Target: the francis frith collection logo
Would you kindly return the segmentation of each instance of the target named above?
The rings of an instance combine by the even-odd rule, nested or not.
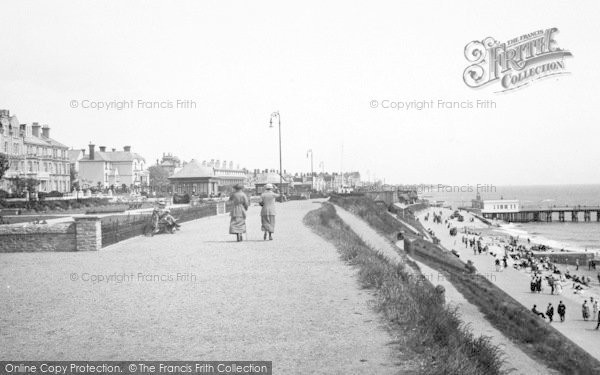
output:
[[[486,38],[480,41],[473,41],[466,45],[464,52],[466,58],[471,64],[464,71],[463,78],[466,85],[472,88],[477,88],[498,82],[501,87],[497,92],[513,90],[527,85],[537,80],[557,75],[568,74],[565,64],[565,58],[572,56],[571,52],[558,47],[555,37],[558,32],[557,27],[543,30],[539,30],[512,39],[506,42],[502,43],[491,37]]]

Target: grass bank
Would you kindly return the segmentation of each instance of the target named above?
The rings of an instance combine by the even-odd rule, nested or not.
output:
[[[548,366],[565,374],[600,374],[600,362],[555,329],[534,315],[526,308],[491,282],[485,275],[470,272],[464,263],[447,251],[424,240],[417,236],[413,236],[412,256],[444,275],[468,301],[480,309],[491,324],[518,345],[524,351]],[[365,198],[335,198],[334,202],[363,218],[374,228],[393,241],[397,233],[402,230],[406,231],[402,224],[387,214],[386,209]],[[424,228],[419,224],[418,229]]]
[[[394,265],[376,251],[368,247],[337,215],[333,205],[325,204],[320,208],[310,212],[304,219],[305,224],[318,234],[335,245],[343,260],[358,268],[359,281],[363,287],[375,290],[377,295],[376,308],[385,318],[394,335],[402,342],[402,351],[411,351],[410,355],[403,354],[413,362],[421,374],[501,374],[501,352],[485,338],[473,336],[460,320],[455,310],[449,309],[444,303],[438,292],[426,279],[416,277],[402,264]]]

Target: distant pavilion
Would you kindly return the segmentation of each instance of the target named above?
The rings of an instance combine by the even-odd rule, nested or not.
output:
[[[231,190],[231,187],[236,184],[244,184],[246,177],[246,173],[242,170],[218,169],[200,164],[197,160],[193,159],[172,176],[168,178],[173,187],[175,193],[184,194],[194,194],[208,196]]]

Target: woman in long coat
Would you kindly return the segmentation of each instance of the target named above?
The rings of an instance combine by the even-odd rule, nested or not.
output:
[[[238,184],[233,187],[235,191],[231,195],[229,199],[231,201],[233,201],[233,206],[230,214],[231,218],[229,230],[229,234],[236,234],[237,240],[239,242],[243,240],[243,233],[246,233],[246,212],[248,208],[249,204],[249,200],[242,190],[244,186]]]
[[[275,214],[276,216],[275,204],[276,198],[281,196],[273,191],[273,184],[265,184],[265,190],[261,196],[261,201],[260,203],[262,207],[261,212],[261,228],[264,233],[263,239],[266,240],[268,235],[269,240],[273,240],[272,235],[274,233],[275,223]]]

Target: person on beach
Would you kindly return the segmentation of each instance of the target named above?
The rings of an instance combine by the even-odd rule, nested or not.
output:
[[[495,260],[496,272],[499,272],[500,270],[500,261],[497,257]]]
[[[589,315],[590,311],[589,310],[589,306],[587,302],[587,300],[585,300],[582,306],[582,313],[584,321],[586,321],[589,319]]]
[[[576,271],[578,271],[579,267],[579,259],[576,259],[576,263],[575,261],[576,265]]]
[[[276,198],[281,196],[273,191],[274,188],[272,184],[269,183],[265,185],[265,191],[261,195],[261,199],[260,203],[262,207],[261,212],[261,228],[264,233],[263,239],[267,241],[267,233],[268,235],[268,239],[272,241],[272,234],[274,233],[275,221],[275,204]]]
[[[562,299],[559,303],[557,310],[557,311],[559,315],[561,323],[562,322],[564,322],[565,318],[566,311],[566,307],[562,301]]]
[[[598,299],[593,300],[595,299],[592,297],[590,297],[591,304],[592,308],[592,317],[596,317],[598,315],[600,302],[599,303]]]
[[[597,325],[595,329],[598,330],[600,326],[600,311],[597,316]]]
[[[243,241],[243,234],[246,233],[246,214],[249,204],[249,200],[243,191],[243,186],[240,184],[233,185],[234,191],[230,196],[229,200],[234,202],[230,215],[231,217],[229,231],[230,234],[235,234],[238,242]]]
[[[532,309],[531,311],[535,314],[539,316],[544,319],[545,319],[545,315],[537,310],[537,305],[534,304]]]
[[[547,317],[548,316],[550,324],[552,321],[553,323],[554,308],[552,304],[550,303],[549,302],[546,312]]]
[[[551,289],[551,295],[553,295],[555,290],[555,286],[554,281],[552,277],[549,277],[548,279],[548,283]]]

